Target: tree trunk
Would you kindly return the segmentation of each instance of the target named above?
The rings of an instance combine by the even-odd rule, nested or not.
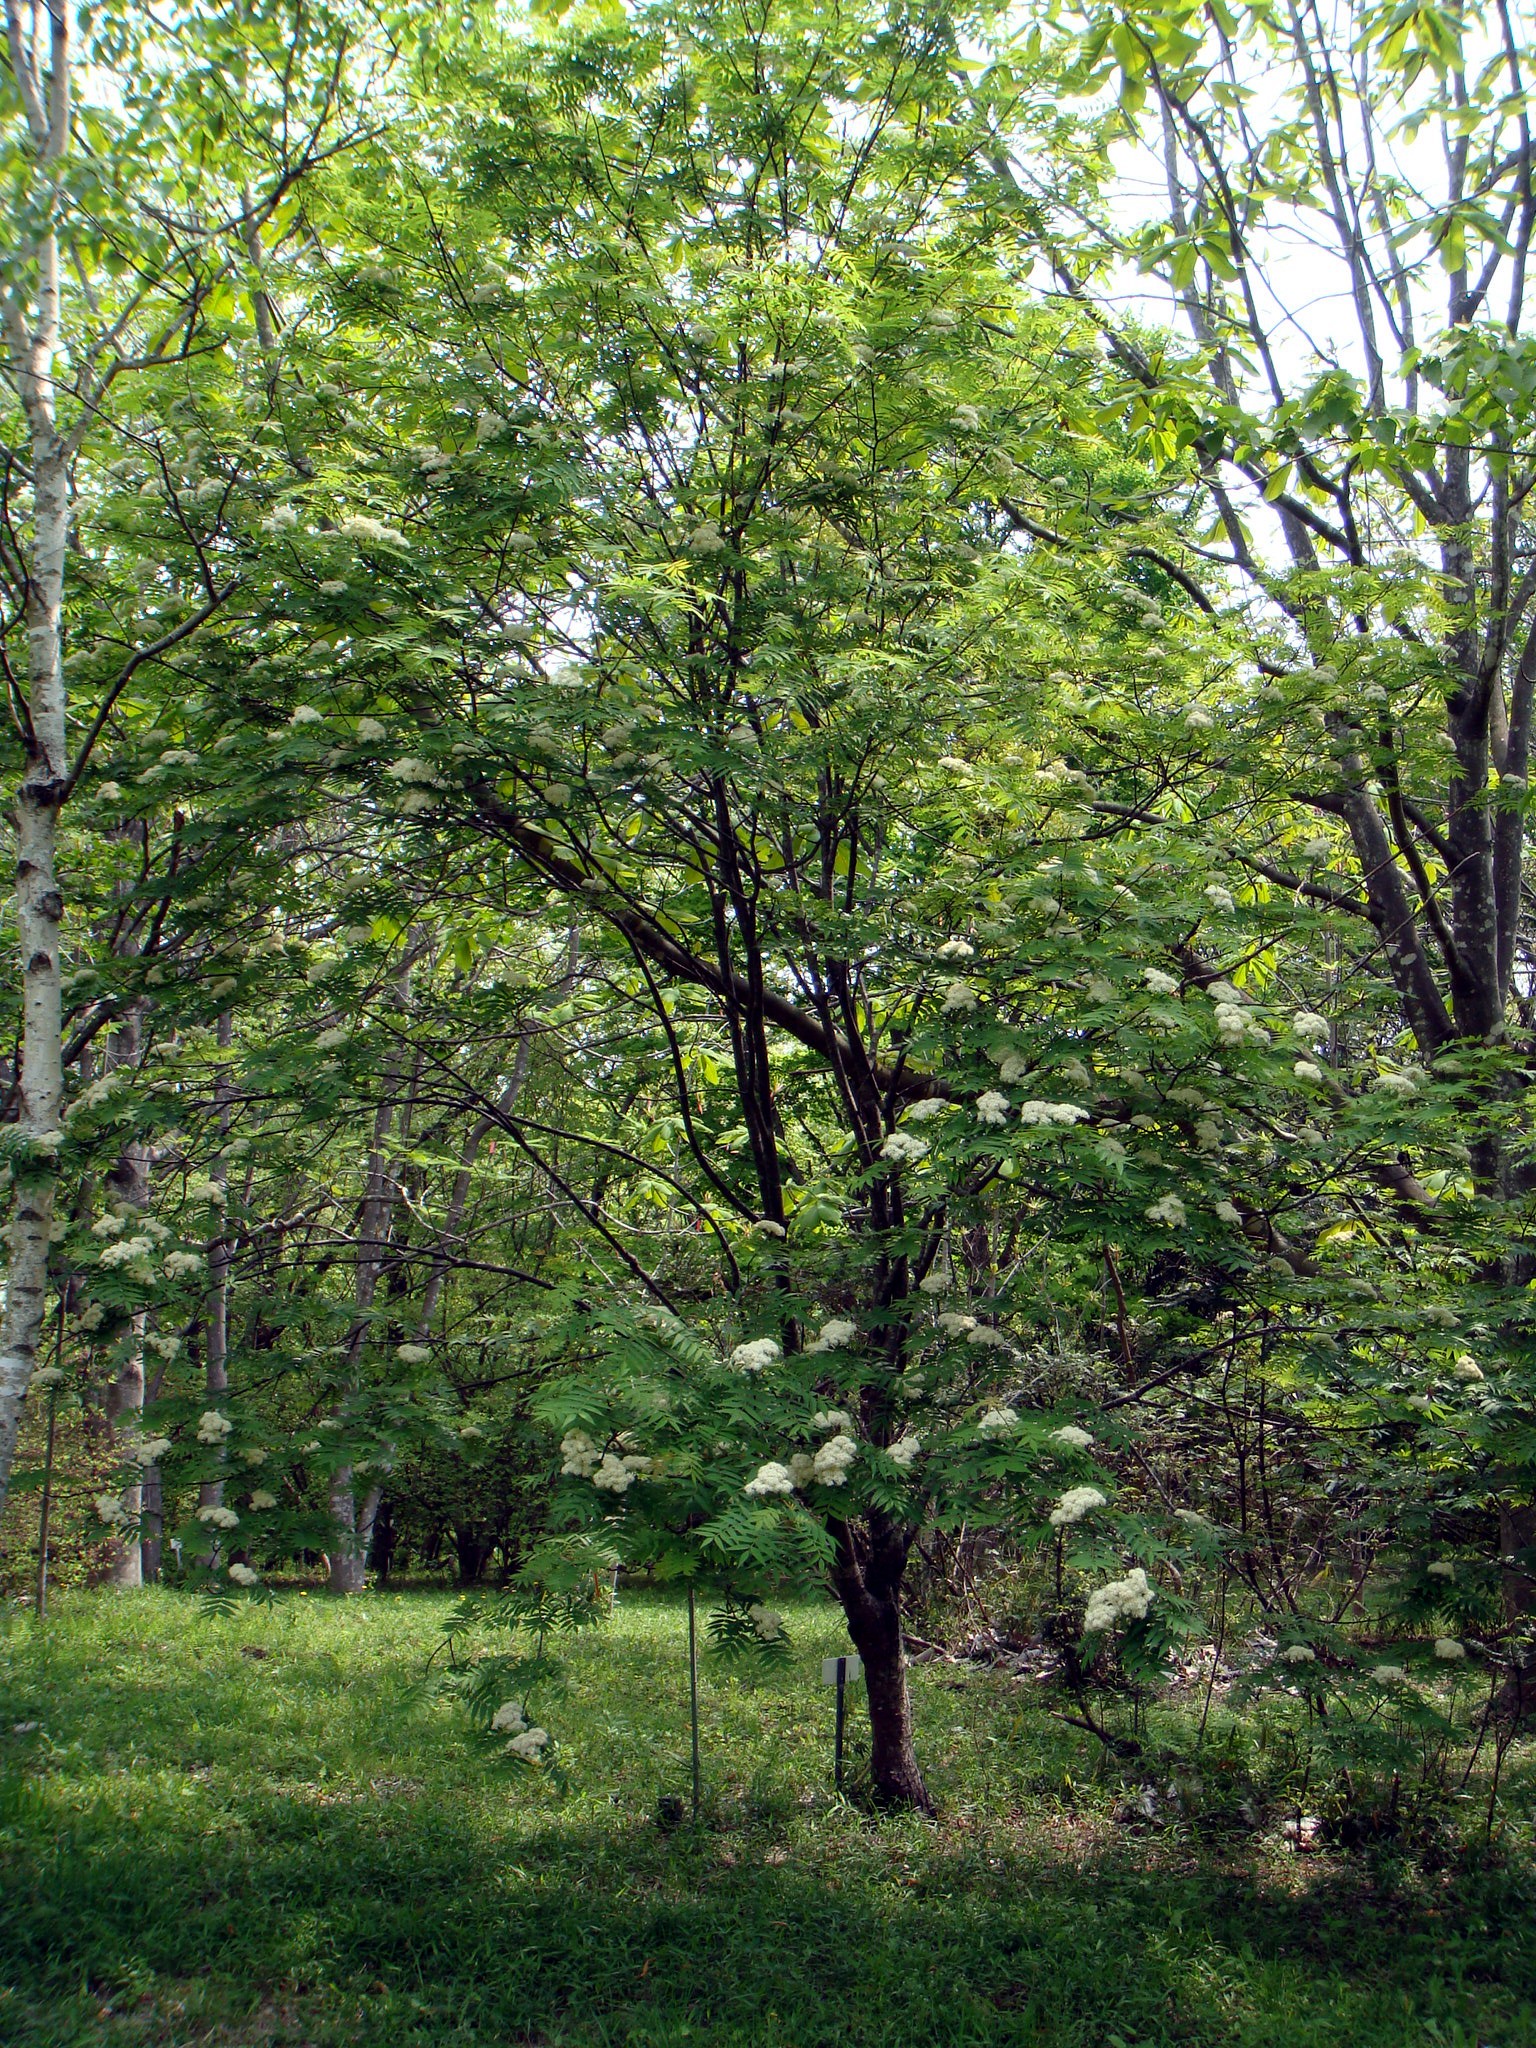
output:
[[[130,1323],[130,1349],[107,1393],[106,1414],[115,1451],[121,1458],[134,1459],[142,1439],[142,1418],[145,1400],[145,1340],[148,1317],[142,1310],[134,1314]],[[121,1543],[114,1539],[105,1582],[121,1588],[135,1588],[143,1584],[142,1533],[143,1484],[141,1466],[118,1497],[130,1533]],[[126,1145],[106,1179],[113,1199],[128,1206],[134,1216],[146,1213],[149,1205],[150,1157],[141,1144]],[[132,1012],[114,1038],[112,1066],[135,1066],[139,1057],[140,1023],[138,1012]]]
[[[1499,1504],[1499,1543],[1501,1560],[1522,1559],[1519,1563],[1504,1562],[1500,1577],[1505,1626],[1512,1631],[1536,1610],[1536,1568],[1525,1559],[1536,1549],[1536,1507]],[[1536,1716],[1536,1657],[1517,1650],[1509,1674],[1501,1687],[1495,1705],[1499,1712],[1521,1722]]]
[[[220,1408],[228,1387],[228,1278],[231,1255],[230,1242],[221,1228],[210,1243],[208,1255],[209,1284],[205,1368],[205,1392],[211,1407]],[[216,1186],[227,1193],[228,1175],[227,1145],[229,1137],[231,1088],[227,1066],[221,1062],[215,1083],[220,1149],[211,1176]],[[225,1481],[222,1476],[199,1483],[199,1507],[223,1507]],[[226,1010],[217,1017],[217,1043],[222,1050],[232,1046],[232,1014]],[[222,1447],[216,1453],[222,1466],[227,1455]]]
[[[495,1546],[494,1539],[473,1526],[455,1524],[454,1538],[458,1569],[458,1583],[466,1587],[479,1583]]]
[[[396,1543],[391,1500],[385,1496],[380,1502],[374,1521],[372,1552],[377,1587],[388,1585]]]
[[[881,1806],[930,1813],[934,1810],[916,1758],[900,1606],[900,1591],[911,1534],[873,1514],[866,1530],[855,1524],[831,1525],[838,1552],[831,1579],[847,1619],[850,1636],[863,1663],[871,1731],[871,1775],[874,1800]]]
[[[24,1149],[17,1155],[14,1208],[7,1234],[5,1304],[0,1323],[0,1508],[4,1505],[25,1396],[35,1365],[46,1309],[50,1236],[57,1180],[53,1162],[62,1131],[63,1091],[59,927],[64,903],[55,872],[59,813],[68,785],[68,754],[61,626],[70,514],[69,454],[56,418],[55,373],[60,340],[60,252],[57,234],[50,229],[40,236],[27,284],[6,294],[5,323],[8,375],[27,422],[34,494],[33,545],[26,567],[27,709],[26,766],[12,812],[17,841],[16,912],[23,991],[17,1122]],[[40,14],[7,0],[6,25],[13,84],[21,99],[33,150],[35,185],[26,198],[45,218],[54,208],[42,189],[55,183],[69,141],[69,9],[49,9],[47,55],[38,48]]]
[[[916,1757],[899,1603],[891,1600],[872,1615],[849,1616],[849,1632],[863,1663],[871,1733],[871,1775],[875,1800],[887,1807],[934,1811]]]
[[[355,1321],[348,1345],[348,1391],[357,1390],[362,1358],[372,1330],[372,1307],[386,1251],[399,1185],[384,1149],[397,1111],[394,1090],[401,1072],[398,1055],[386,1064],[384,1094],[375,1115],[372,1146],[367,1165],[354,1278]],[[328,1587],[336,1595],[362,1591],[373,1521],[382,1489],[373,1486],[359,1515],[354,1489],[351,1463],[336,1468],[330,1485],[330,1508],[336,1524],[336,1546],[329,1554]],[[400,971],[397,988],[401,1008],[409,998],[409,961]]]
[[[141,1526],[140,1554],[143,1583],[157,1583],[161,1576],[163,1556],[163,1485],[158,1464],[144,1467],[141,1495]]]
[[[330,1508],[336,1524],[336,1545],[327,1555],[329,1591],[341,1595],[355,1594],[364,1590],[370,1545],[382,1489],[376,1485],[369,1490],[359,1511],[354,1494],[352,1468],[344,1465],[333,1476],[330,1493]]]

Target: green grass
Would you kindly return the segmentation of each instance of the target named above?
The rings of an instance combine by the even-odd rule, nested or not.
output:
[[[922,1749],[942,1817],[875,1821],[830,1796],[831,1697],[813,1678],[839,1633],[827,1610],[794,1611],[795,1669],[765,1682],[706,1676],[702,1697],[708,1818],[669,1837],[654,1822],[657,1794],[688,1787],[683,1612],[673,1601],[625,1594],[614,1623],[575,1652],[569,1697],[537,1704],[565,1747],[567,1788],[512,1770],[421,1677],[448,1602],[438,1595],[368,1596],[345,1607],[291,1595],[212,1620],[182,1598],[154,1591],[123,1597],[70,1595],[41,1634],[25,1619],[0,1636],[0,2039],[10,2048],[182,2043],[585,2048],[929,2048],[1041,2042],[1055,2048],[1531,2047],[1536,2041],[1535,1889],[1519,1871],[1436,1879],[1244,1841],[1224,1848],[1117,1828],[1088,1743],[1046,1719],[1028,1685],[942,1666],[915,1674]]]

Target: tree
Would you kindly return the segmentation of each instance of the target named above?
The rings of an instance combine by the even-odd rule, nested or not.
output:
[[[176,10],[100,14],[77,41],[66,9],[7,3],[7,185],[14,236],[0,288],[6,347],[5,529],[0,566],[9,689],[24,762],[15,800],[23,1025],[11,1159],[14,1182],[5,1313],[0,1330],[0,1502],[45,1313],[50,1229],[65,1128],[60,929],[65,910],[57,859],[60,814],[88,767],[98,739],[134,675],[201,631],[226,608],[240,580],[217,519],[198,518],[188,580],[150,579],[124,646],[86,637],[104,625],[87,577],[73,622],[66,588],[83,463],[134,445],[129,389],[186,364],[225,339],[236,282],[258,271],[263,240],[311,167],[346,138],[339,107],[340,65],[347,39],[339,16],[310,8],[230,15],[192,25]],[[69,741],[65,646],[74,627],[87,660],[113,666],[87,695],[90,711],[78,746]],[[72,80],[86,78],[92,96],[82,109],[72,98]],[[170,476],[171,512],[192,524]],[[88,147],[73,146],[83,121]]]

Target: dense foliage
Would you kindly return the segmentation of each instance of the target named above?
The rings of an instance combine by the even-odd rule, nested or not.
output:
[[[962,1536],[1018,1571],[1066,1713],[1116,1743],[1194,1647],[1291,1712],[1333,1764],[1448,1783],[1470,1754],[1501,1757],[1528,1703],[1536,1532],[1530,1232],[1531,940],[1524,821],[1536,676],[1533,363],[1521,299],[1535,210],[1521,23],[1502,9],[1345,10],[1330,25],[1267,5],[979,10],[698,0],[550,16],[264,7],[96,17],[47,56],[19,7],[4,106],[11,229],[0,580],[20,823],[57,865],[23,877],[5,1145],[12,1214],[5,1429],[26,1417],[9,1514],[14,1559],[64,1410],[55,1528],[110,1574],[244,1589],[321,1552],[341,1593],[375,1564],[498,1565],[514,1627],[612,1559],[708,1589],[723,1652],[783,1657],[776,1592],[830,1586],[866,1665],[877,1796],[924,1806],[902,1652],[910,1559]],[[1340,312],[1298,312],[1300,245],[1338,270]],[[44,87],[72,62],[80,101],[50,126]]]

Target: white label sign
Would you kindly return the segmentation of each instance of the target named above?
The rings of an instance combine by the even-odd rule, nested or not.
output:
[[[821,1682],[825,1685],[836,1685],[839,1681],[850,1682],[858,1678],[862,1672],[861,1660],[856,1656],[826,1658],[822,1661]]]

